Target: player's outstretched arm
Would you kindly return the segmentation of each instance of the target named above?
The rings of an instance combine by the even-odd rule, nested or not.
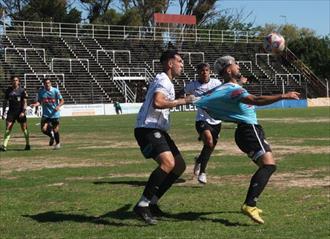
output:
[[[287,92],[289,93],[281,94],[266,96],[258,96],[250,95],[246,97],[241,99],[241,102],[247,104],[261,106],[271,104],[280,100],[285,99],[299,99],[300,93],[296,92]]]
[[[164,94],[160,92],[156,92],[154,95],[154,107],[158,109],[163,109],[175,107],[179,105],[182,105],[192,103],[195,99],[196,98],[192,95],[190,95],[184,98],[180,98],[175,100],[168,100]]]

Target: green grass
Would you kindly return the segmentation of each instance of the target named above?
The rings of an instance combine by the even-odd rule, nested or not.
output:
[[[173,113],[171,134],[186,160],[189,169],[183,176],[184,182],[175,184],[160,202],[161,208],[169,214],[155,226],[146,226],[132,214],[132,208],[142,193],[144,184],[156,164],[151,160],[143,159],[134,138],[133,131],[136,115],[128,115],[88,117],[69,117],[61,119],[61,136],[63,148],[56,152],[47,146],[48,138],[41,134],[38,123],[40,119],[29,119],[32,149],[30,152],[22,151],[24,144],[22,133],[16,124],[6,153],[1,153],[0,210],[0,238],[132,238],[243,238],[295,239],[329,238],[330,234],[329,174],[330,170],[330,117],[329,108],[321,107],[306,109],[271,110],[258,111],[258,115],[273,149],[275,158],[279,159],[277,171],[262,195],[258,204],[264,211],[263,217],[266,223],[262,225],[255,224],[242,214],[239,209],[245,197],[250,178],[257,167],[243,154],[226,148],[235,146],[233,139],[235,124],[224,123],[220,141],[208,166],[209,183],[203,187],[191,179],[191,167],[194,157],[201,149],[194,127],[194,113]],[[1,138],[4,131],[4,121],[0,126]]]

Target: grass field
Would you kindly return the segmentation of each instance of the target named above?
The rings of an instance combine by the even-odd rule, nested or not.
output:
[[[140,196],[145,182],[156,165],[153,161],[144,159],[137,146],[133,134],[135,115],[104,116],[96,117],[62,118],[61,123],[62,150],[55,151],[48,147],[48,138],[40,133],[37,119],[29,119],[32,150],[28,152],[23,151],[24,145],[23,135],[16,124],[7,152],[1,153],[0,238],[124,238],[184,238],[195,239],[199,238],[262,239],[286,238],[295,239],[330,238],[330,115],[329,108],[320,108],[277,110],[263,110],[258,112],[259,119],[265,130],[268,141],[271,143],[278,168],[260,199],[258,206],[263,209],[264,225],[256,225],[240,212],[240,207],[245,197],[250,178],[256,168],[245,155],[240,152],[233,141],[234,125],[226,122],[223,126],[221,139],[209,163],[208,172],[208,185],[200,186],[192,176],[193,157],[200,151],[201,145],[198,141],[194,126],[194,113],[173,113],[171,135],[177,144],[187,162],[187,169],[182,178],[164,197],[160,203],[161,208],[169,214],[155,226],[147,226],[132,213],[132,208]],[[0,122],[1,142],[4,130],[4,122]]]

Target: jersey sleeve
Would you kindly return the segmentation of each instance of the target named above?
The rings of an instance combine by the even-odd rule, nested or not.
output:
[[[169,93],[171,88],[171,86],[168,81],[162,80],[157,84],[157,85],[155,89],[155,93],[158,92],[163,93],[166,97]]]
[[[60,99],[64,99],[63,98],[60,92],[57,88],[54,89],[56,89],[55,93],[57,97],[57,99],[62,100]]]

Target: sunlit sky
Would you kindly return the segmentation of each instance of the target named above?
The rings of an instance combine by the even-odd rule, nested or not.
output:
[[[217,4],[217,9],[233,9],[238,11],[243,8],[246,16],[249,12],[253,12],[247,20],[249,22],[254,22],[254,26],[264,25],[267,23],[273,23],[279,25],[286,24],[292,24],[297,26],[300,28],[309,28],[314,30],[318,36],[330,35],[330,0],[220,0]],[[175,2],[171,5],[168,13],[175,14],[179,14],[179,4]],[[114,0],[114,4],[118,7],[118,1]],[[86,13],[83,13],[83,17],[86,17]]]
[[[296,25],[300,28],[305,27],[315,30],[316,34],[323,36],[330,34],[330,0],[221,0],[217,3],[218,9],[226,9],[231,8],[239,10],[239,9],[243,9],[246,14],[252,11],[252,15],[247,19],[250,21],[255,22],[255,25],[263,25],[266,23],[274,23],[279,25],[287,23]],[[170,9],[170,13],[174,14],[179,12],[178,5],[174,4]]]

